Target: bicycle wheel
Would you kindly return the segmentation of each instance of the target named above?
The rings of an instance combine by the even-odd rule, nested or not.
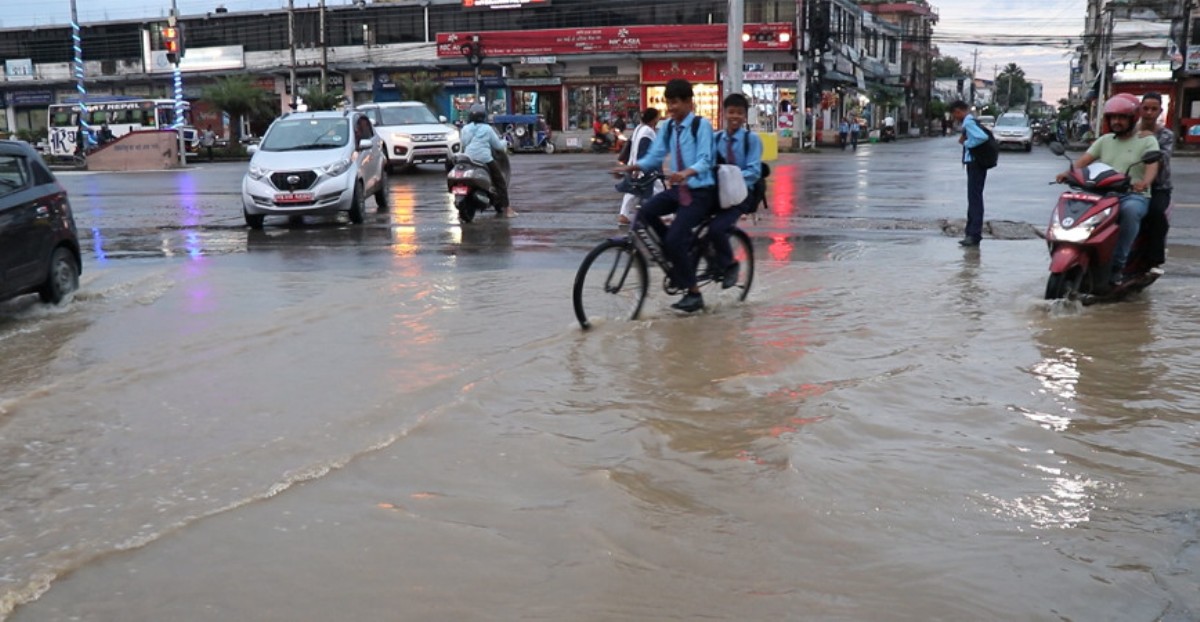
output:
[[[645,260],[630,242],[607,240],[590,251],[579,267],[574,284],[573,300],[576,317],[584,329],[590,328],[593,321],[599,319],[637,319],[648,290],[648,272]]]
[[[744,301],[748,295],[755,276],[755,268],[753,246],[750,237],[742,230],[735,228],[730,231],[729,238],[733,259],[737,264],[737,276],[728,288],[721,278],[715,278],[709,269],[711,261],[703,258],[699,263],[698,270],[701,277],[700,282],[704,283],[706,278],[705,295],[717,303],[728,303]]]

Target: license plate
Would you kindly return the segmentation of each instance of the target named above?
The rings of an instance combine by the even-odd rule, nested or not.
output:
[[[462,195],[467,195],[469,192],[469,188],[465,186],[454,186],[451,193],[457,196]]]
[[[313,201],[313,193],[305,192],[299,193],[281,193],[275,195],[275,204],[281,204],[304,203]]]

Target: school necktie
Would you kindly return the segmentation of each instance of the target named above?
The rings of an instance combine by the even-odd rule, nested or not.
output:
[[[729,164],[736,164],[734,153],[734,141],[733,134],[731,133],[727,135],[727,145],[726,162]]]
[[[686,168],[683,157],[681,145],[683,133],[682,132],[683,128],[682,124],[676,123],[675,126],[676,136],[675,140],[676,172],[682,172]],[[687,206],[691,204],[691,197],[690,190],[685,179],[679,186],[678,196],[680,205]]]

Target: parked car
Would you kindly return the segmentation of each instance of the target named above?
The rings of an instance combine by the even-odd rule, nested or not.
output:
[[[451,157],[462,149],[458,129],[448,124],[445,117],[435,116],[424,103],[414,101],[361,104],[356,109],[367,115],[375,126],[377,133],[385,144],[384,148],[388,161],[389,170],[406,170],[419,164],[443,162],[447,171],[452,168]]]
[[[387,205],[387,180],[382,144],[367,116],[357,111],[321,111],[286,114],[273,122],[259,144],[247,147],[252,156],[242,189],[245,222],[253,229],[261,229],[267,215],[299,216],[347,212],[352,223],[361,224],[365,218],[365,197],[373,195],[379,209]]]
[[[1000,146],[1015,145],[1027,152],[1031,151],[1033,142],[1033,131],[1029,118],[1026,114],[1018,112],[1008,112],[1000,115],[996,122],[993,132]]]
[[[35,149],[27,143],[19,141],[0,140],[0,301],[36,291],[44,302],[56,304],[77,289],[82,263],[76,228],[67,194]]]

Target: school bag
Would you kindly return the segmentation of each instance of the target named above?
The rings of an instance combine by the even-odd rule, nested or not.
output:
[[[766,162],[760,162],[760,177],[752,187],[748,189],[748,195],[753,199],[749,206],[748,213],[756,213],[760,205],[769,209],[769,205],[766,200],[766,195],[767,185],[765,180],[771,174],[770,165]],[[749,139],[744,142],[743,148],[744,152],[744,157],[748,159],[750,150],[750,141]],[[726,133],[723,130],[717,134],[717,138]],[[748,132],[748,136],[756,134]]]
[[[979,126],[988,137],[988,141],[969,149],[973,160],[985,169],[990,169],[996,167],[998,163],[999,153],[999,146],[998,142],[991,131],[987,128],[980,125]]]

